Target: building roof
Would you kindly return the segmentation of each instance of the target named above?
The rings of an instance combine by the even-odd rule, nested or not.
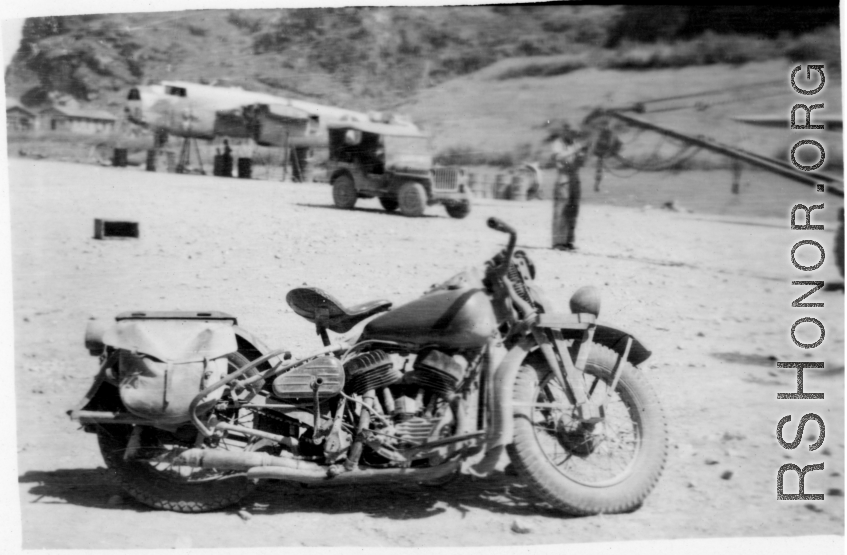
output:
[[[42,111],[42,113],[53,111],[70,118],[85,119],[91,119],[107,121],[116,121],[116,117],[110,113],[102,110],[88,110],[80,108],[76,108],[65,106],[53,106]]]
[[[12,98],[7,97],[5,98],[6,108],[7,112],[11,110],[16,109],[25,112],[30,115],[34,117],[36,112],[26,108],[17,100]]]

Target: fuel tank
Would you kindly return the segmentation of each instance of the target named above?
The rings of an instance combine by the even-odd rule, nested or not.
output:
[[[363,331],[361,339],[376,339],[394,341],[419,345],[438,345],[446,348],[459,349],[475,348],[483,346],[497,327],[495,315],[489,298],[483,290],[466,287],[459,289],[440,290],[428,294],[416,300],[396,308],[370,321]]]

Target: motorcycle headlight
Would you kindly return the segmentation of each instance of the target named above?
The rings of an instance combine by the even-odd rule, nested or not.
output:
[[[588,285],[577,290],[570,299],[570,306],[571,312],[575,314],[586,313],[591,314],[598,318],[600,310],[600,296],[599,291],[594,287]]]

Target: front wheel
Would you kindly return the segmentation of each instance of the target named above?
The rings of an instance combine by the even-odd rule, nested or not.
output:
[[[420,183],[410,182],[402,185],[398,193],[398,201],[401,212],[406,216],[411,217],[418,217],[424,214],[427,204],[427,195],[426,190]]]
[[[638,508],[655,485],[664,467],[667,448],[667,436],[664,418],[657,396],[638,369],[624,361],[618,384],[606,402],[604,421],[593,425],[582,424],[574,416],[573,397],[564,391],[543,361],[530,360],[520,370],[514,389],[514,443],[509,446],[510,457],[519,474],[539,496],[554,506],[572,515],[586,515],[627,512]],[[593,399],[604,398],[608,393],[618,355],[608,348],[593,343],[584,376],[586,393]]]
[[[348,175],[341,175],[332,180],[332,188],[333,200],[336,207],[343,209],[352,209],[356,203],[358,195],[352,178]]]

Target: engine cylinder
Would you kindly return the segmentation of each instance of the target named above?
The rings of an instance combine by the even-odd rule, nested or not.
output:
[[[406,375],[406,383],[414,384],[444,396],[454,392],[459,383],[464,376],[467,365],[466,360],[460,356],[451,356],[438,350],[432,350],[417,358],[412,372]]]
[[[348,361],[344,366],[347,377],[347,384],[345,388],[346,392],[362,395],[369,390],[383,388],[398,382],[403,376],[399,369],[395,368],[394,362],[388,354],[380,350],[375,350],[363,354]]]

